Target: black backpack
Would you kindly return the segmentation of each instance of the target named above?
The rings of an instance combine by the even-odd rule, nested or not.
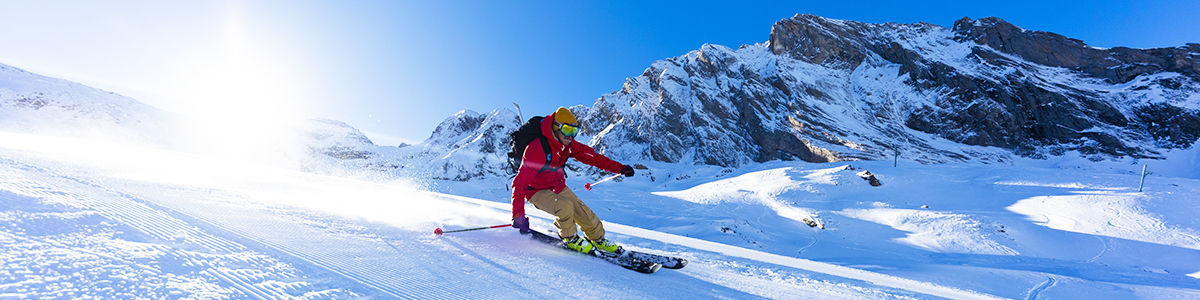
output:
[[[540,116],[536,116],[531,118],[516,131],[510,134],[510,143],[511,149],[507,154],[512,174],[516,174],[520,166],[520,162],[523,158],[523,154],[529,143],[536,139],[540,141],[543,148],[547,155],[546,161],[550,162],[550,147],[547,138],[541,133],[541,123],[544,117]]]

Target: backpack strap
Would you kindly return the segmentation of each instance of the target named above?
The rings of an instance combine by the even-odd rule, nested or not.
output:
[[[545,136],[539,135],[538,138],[541,143],[543,149],[546,154],[546,158],[547,164],[551,164],[551,150],[549,145],[548,140]]]
[[[556,170],[562,168],[554,168],[549,166],[552,164],[552,151],[549,145],[548,140],[545,136],[539,134],[538,139],[541,144],[542,148],[545,153],[546,157],[546,163],[539,169],[538,173],[549,170]]]
[[[559,171],[565,167],[566,159],[573,155],[568,151],[567,157],[564,157],[563,164],[557,167],[551,167],[552,161],[552,157],[550,148],[548,140],[545,136],[539,136],[538,138],[540,141],[546,155],[546,162],[538,172],[549,171]]]

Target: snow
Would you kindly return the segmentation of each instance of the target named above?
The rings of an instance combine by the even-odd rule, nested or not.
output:
[[[135,139],[164,138],[173,124],[167,120],[169,114],[121,95],[88,87],[78,83],[34,74],[8,65],[0,64],[0,128],[15,131],[38,132],[60,135],[81,136],[102,136],[106,138]]]
[[[1143,206],[1152,203],[1153,199],[1141,193],[1124,193],[1108,191],[1088,191],[1084,190],[1072,195],[1050,196],[1039,196],[1021,200],[1007,208],[1011,211],[1025,215],[1032,221],[1040,225],[1060,230],[1147,242],[1193,249],[1200,249],[1200,232],[1168,222],[1162,217],[1147,211]],[[1175,216],[1175,219],[1186,220],[1192,216]],[[1171,214],[1174,212],[1166,211],[1159,214]]]
[[[585,193],[579,186],[596,178],[572,176],[567,181],[605,221],[612,237],[632,249],[685,257],[693,262],[686,268],[645,275],[545,246],[506,228],[432,236],[432,227],[451,229],[508,223],[508,206],[502,178],[468,182],[439,182],[430,192],[407,180],[370,181],[252,165],[167,150],[78,139],[5,132],[0,139],[0,248],[0,293],[20,297],[285,297],[308,298],[384,297],[416,298],[459,297],[507,298],[554,295],[581,298],[600,293],[621,298],[731,297],[810,298],[982,298],[1080,295],[1158,297],[1192,297],[1198,293],[1200,256],[1194,240],[1196,207],[1185,199],[1200,188],[1195,179],[1163,178],[1149,182],[1145,193],[1130,192],[1136,175],[1017,166],[922,165],[870,162],[821,164],[771,162],[734,169],[642,162],[651,168]],[[535,229],[550,230],[549,215],[532,209]],[[873,188],[855,174],[869,169],[885,184]],[[801,217],[818,218],[826,229],[805,226]]]
[[[693,203],[709,205],[728,202],[737,205],[762,205],[776,212],[779,216],[802,223],[806,219],[816,219],[813,211],[788,205],[776,196],[794,187],[801,187],[807,184],[833,184],[828,174],[844,169],[836,168],[825,170],[820,170],[802,175],[805,181],[793,181],[788,173],[794,168],[780,168],[770,170],[753,172],[733,178],[700,185],[683,191],[655,192],[651,194],[681,199]]]
[[[943,212],[906,209],[852,209],[840,212],[841,215],[889,226],[895,229],[911,233],[896,241],[941,253],[965,253],[999,255],[1018,255],[1017,251],[1001,244],[991,237],[992,226],[984,226],[977,220],[968,215]]]
[[[268,168],[244,168],[224,176],[207,172],[230,167],[209,161],[185,164],[196,157],[145,150],[159,155],[144,156],[150,163],[124,168],[119,160],[115,163],[62,155],[61,143],[38,142],[38,138],[7,133],[5,141],[21,140],[21,149],[5,148],[0,156],[0,187],[19,201],[28,205],[3,207],[5,212],[18,214],[47,209],[46,204],[96,217],[88,224],[71,217],[47,216],[58,223],[93,225],[102,230],[139,232],[132,236],[68,232],[99,240],[95,243],[63,244],[67,236],[28,233],[32,225],[5,227],[5,238],[36,241],[33,246],[5,242],[7,247],[43,249],[3,252],[15,256],[3,270],[43,274],[77,269],[76,264],[62,265],[55,252],[85,253],[99,274],[84,278],[46,277],[9,281],[20,295],[38,297],[61,292],[68,296],[147,296],[184,295],[225,297],[238,295],[271,298],[283,296],[338,297],[372,295],[427,298],[446,294],[465,297],[482,297],[500,289],[508,294],[585,296],[597,292],[626,297],[667,296],[700,285],[704,291],[719,287],[732,295],[747,295],[733,285],[690,280],[688,276],[660,276],[658,280],[685,284],[658,292],[634,288],[644,283],[628,279],[633,273],[531,242],[508,230],[435,238],[429,232],[434,226],[455,227],[508,222],[505,204],[424,192],[401,185],[348,180]],[[824,294],[854,297],[891,294],[879,289],[855,289],[858,285],[812,280],[792,271],[760,276],[732,273],[728,268],[755,268],[737,263],[725,268],[699,266],[702,276],[717,278],[744,278],[776,289],[744,291],[750,294],[770,295],[780,291],[820,291]],[[172,176],[130,176],[125,170],[153,172],[162,162],[196,174],[182,181],[170,170],[158,168],[157,172]],[[572,281],[553,284],[525,279],[538,274],[561,274]],[[94,293],[87,289],[64,288],[58,284],[107,286],[115,293]],[[613,222],[614,232],[633,231]],[[236,266],[215,262],[232,259]],[[136,278],[153,284],[134,285]],[[130,269],[115,275],[111,269]]]

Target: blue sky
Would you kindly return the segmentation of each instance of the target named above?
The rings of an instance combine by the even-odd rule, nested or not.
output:
[[[1137,48],[1164,47],[1200,42],[1200,1],[993,1],[971,4],[966,1],[899,2],[895,1],[690,1],[684,2],[644,1],[222,1],[0,1],[0,63],[121,93],[170,111],[220,114],[237,112],[244,116],[314,116],[341,120],[367,132],[379,144],[423,141],[440,121],[462,108],[483,112],[520,103],[526,114],[547,114],[557,107],[593,103],[600,95],[619,89],[625,78],[639,75],[653,61],[686,53],[707,42],[733,47],[767,41],[772,23],[799,13],[866,22],[926,22],[948,27],[958,18],[996,16],[1027,29],[1056,32],[1101,47],[1125,46]]]

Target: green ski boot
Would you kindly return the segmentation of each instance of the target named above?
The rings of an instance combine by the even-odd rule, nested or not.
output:
[[[601,240],[597,241],[592,241],[590,242],[594,249],[601,252],[612,255],[620,255],[623,251],[622,247],[616,243],[606,238],[602,238]]]
[[[577,236],[574,236],[570,238],[562,238],[567,248],[583,253],[588,254],[593,250],[593,246],[590,242],[585,239],[581,238]]]

